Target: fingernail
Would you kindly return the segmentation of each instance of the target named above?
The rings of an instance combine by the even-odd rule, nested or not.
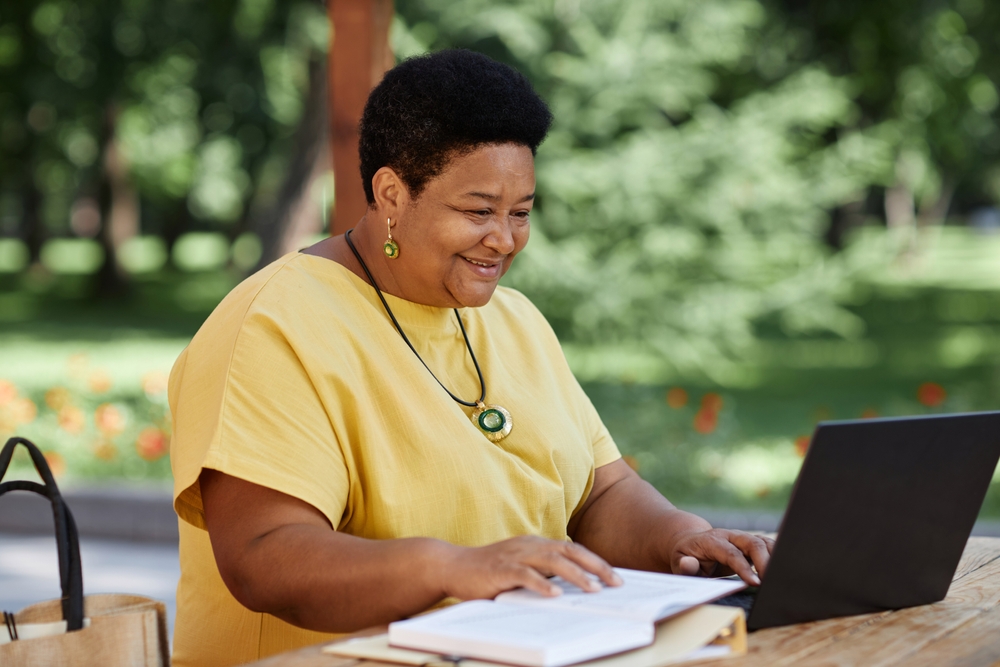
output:
[[[588,585],[588,591],[595,592],[599,591],[603,588],[599,582],[591,580]]]
[[[554,585],[549,588],[549,591],[550,595],[557,596],[561,594],[563,590],[559,587]]]
[[[759,586],[761,583],[760,578],[755,575],[751,577],[751,581],[755,586]]]
[[[612,578],[612,582],[616,585],[622,585],[624,582],[620,575],[616,574],[618,573],[613,573]]]

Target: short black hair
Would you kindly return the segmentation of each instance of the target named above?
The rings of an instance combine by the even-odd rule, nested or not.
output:
[[[389,166],[398,173],[414,197],[418,197],[429,180],[440,174],[452,157],[486,144],[515,143],[529,147],[534,154],[553,122],[551,112],[524,76],[511,67],[470,50],[450,49],[406,60],[388,72],[368,97],[360,123],[359,151],[361,176],[369,205],[374,204],[372,177],[382,166]]]

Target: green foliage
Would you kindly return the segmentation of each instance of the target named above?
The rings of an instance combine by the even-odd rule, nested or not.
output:
[[[512,64],[529,77],[553,108],[557,122],[537,158],[538,194],[531,242],[506,280],[527,293],[555,325],[573,365],[621,446],[646,478],[681,503],[781,505],[800,459],[793,439],[808,434],[817,418],[994,408],[1000,359],[998,238],[940,226],[953,192],[960,213],[1000,201],[998,105],[1000,9],[984,0],[792,2],[764,0],[398,0],[391,41],[399,58],[450,46],[470,47]],[[162,395],[142,389],[142,373],[161,372],[239,276],[218,267],[250,270],[261,255],[260,240],[244,230],[248,214],[274,202],[287,165],[291,134],[301,118],[310,68],[326,50],[327,25],[317,0],[82,0],[28,0],[0,8],[0,238],[0,261],[0,380],[13,381],[18,394],[5,400],[2,417],[61,457],[72,475],[166,477],[166,458],[146,461],[136,448],[143,430],[164,428]],[[106,252],[97,238],[52,239],[95,236],[108,201],[108,171],[119,159],[141,202],[141,230],[118,248],[120,264],[137,276],[129,307],[80,305]],[[910,194],[921,224],[887,231],[881,226],[884,193],[894,188]],[[66,371],[66,359],[83,351],[112,381],[109,389]],[[917,386],[940,382],[948,399],[932,407],[917,402]],[[666,408],[663,395],[668,383],[685,387],[691,402]],[[852,205],[859,210],[832,245],[823,240]],[[46,393],[66,387],[72,402],[51,408]],[[698,397],[721,393],[720,409],[707,412]],[[82,411],[83,427],[63,414],[66,404]]]
[[[556,126],[537,157],[538,195],[533,240],[507,281],[528,293],[550,318],[582,376],[607,379],[707,378],[733,386],[751,381],[741,369],[756,352],[760,321],[778,320],[787,334],[857,339],[864,327],[841,303],[853,276],[871,263],[890,261],[893,251],[834,254],[824,242],[831,212],[884,186],[902,185],[929,207],[954,185],[987,196],[995,187],[997,50],[990,48],[1000,13],[980,0],[922,3],[786,3],[757,0],[504,0],[401,0],[392,39],[400,57],[449,46],[472,47],[509,62],[528,75],[554,108]],[[185,232],[223,231],[231,240],[245,230],[247,215],[274,200],[287,157],[290,134],[301,117],[309,67],[326,49],[327,27],[321,4],[307,0],[213,0],[209,2],[123,0],[107,3],[36,0],[4,8],[0,20],[0,234],[23,236],[36,260],[42,244],[30,226],[43,223],[52,235],[94,236],[80,203],[97,199],[106,211],[107,165],[121,159],[141,199],[141,234],[164,235],[167,249],[122,248],[121,264],[152,272]]]
[[[308,0],[214,0],[207,2],[129,0],[73,2],[62,0],[6,3],[0,13],[0,234],[38,237],[32,226],[41,222],[51,235],[69,234],[73,202],[82,197],[102,199],[109,159],[123,164],[143,203],[143,224],[150,232],[176,235],[176,226],[228,227],[245,217],[251,205],[266,206],[269,202],[263,181],[287,160],[289,137],[299,120],[308,83],[309,62],[324,57],[328,28],[322,4]],[[73,227],[73,234],[95,235],[97,227]],[[188,211],[197,223],[184,222]]]
[[[438,27],[431,47],[467,46],[495,53],[530,75],[551,104],[557,122],[537,159],[538,197],[532,240],[508,281],[528,293],[549,317],[582,374],[590,377],[662,380],[668,377],[706,377],[729,385],[743,382],[737,366],[753,349],[755,321],[778,313],[790,330],[852,336],[860,332],[859,322],[836,304],[836,293],[852,270],[851,261],[834,257],[822,241],[830,209],[854,199],[891,168],[892,144],[881,132],[852,128],[857,112],[849,82],[808,64],[740,94],[722,88],[723,81],[751,78],[760,49],[781,49],[780,42],[765,39],[769,16],[761,4],[752,0],[662,1],[658,0],[554,2],[456,3],[424,0],[400,5],[400,11],[414,29],[400,43],[411,47],[426,23]]]
[[[997,165],[1000,143],[996,112],[1000,100],[995,83],[1000,79],[1000,54],[997,37],[1000,26],[1000,5],[985,0],[935,0],[930,2],[846,0],[834,3],[815,0],[804,2],[776,2],[781,18],[796,32],[801,58],[823,62],[833,72],[849,76],[856,91],[861,124],[886,123],[898,143],[894,169],[887,176],[889,185],[897,182],[914,192],[918,204],[928,206],[951,189],[974,205],[1000,202],[1000,172]]]

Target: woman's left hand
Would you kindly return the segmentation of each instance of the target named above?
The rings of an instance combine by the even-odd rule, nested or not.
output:
[[[622,458],[597,468],[592,491],[586,502],[569,523],[569,534],[573,539],[615,566],[652,571],[668,571],[675,574],[713,576],[739,575],[747,584],[757,586],[765,573],[774,544],[773,539],[735,530],[713,529],[707,521],[673,506],[653,487],[638,476]]]
[[[774,545],[773,539],[736,530],[711,529],[686,531],[675,535],[666,558],[673,573],[686,575],[725,576],[735,573],[749,585],[760,585],[760,577],[764,576]],[[751,567],[751,562],[756,572]]]

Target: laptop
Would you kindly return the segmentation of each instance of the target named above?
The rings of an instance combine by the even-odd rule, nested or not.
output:
[[[747,623],[750,630],[928,604],[944,599],[1000,458],[1000,412],[975,413],[819,423],[793,489],[764,580],[760,587],[715,602],[749,608]]]

